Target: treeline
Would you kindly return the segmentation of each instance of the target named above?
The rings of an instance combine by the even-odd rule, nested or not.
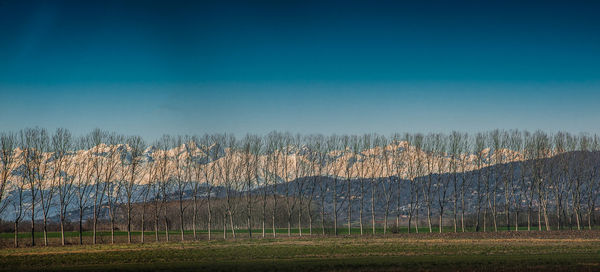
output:
[[[86,135],[75,137],[67,129],[57,129],[53,134],[42,128],[30,128],[15,132],[4,132],[0,136],[0,212],[14,224],[16,247],[19,226],[28,216],[31,227],[31,244],[35,245],[36,222],[41,222],[46,246],[49,220],[57,214],[63,245],[65,227],[69,223],[68,212],[78,210],[79,243],[83,243],[82,233],[85,221],[91,221],[92,243],[97,243],[98,222],[109,222],[113,243],[116,224],[123,224],[128,232],[128,241],[132,243],[132,229],[162,231],[169,241],[169,230],[178,227],[181,241],[185,239],[185,231],[191,229],[195,240],[199,230],[206,230],[212,240],[214,228],[226,229],[235,239],[240,228],[246,229],[250,237],[276,235],[276,228],[299,229],[299,235],[313,234],[313,228],[319,228],[324,235],[327,224],[337,236],[339,228],[359,227],[361,234],[373,233],[381,226],[385,234],[394,216],[396,228],[401,225],[401,217],[407,219],[406,226],[417,231],[422,219],[431,233],[435,227],[451,226],[455,232],[469,229],[498,231],[500,226],[517,231],[522,223],[529,229],[593,228],[597,214],[596,204],[599,184],[600,142],[597,135],[496,130],[472,135],[460,132],[423,134],[415,133],[395,134],[388,137],[376,134],[354,135],[301,135],[273,132],[265,136],[249,135],[239,139],[228,133],[197,136],[164,136],[150,145],[139,136],[125,136],[97,129]],[[91,210],[91,218],[85,218],[86,210]],[[302,228],[309,228],[309,233],[302,233]]]

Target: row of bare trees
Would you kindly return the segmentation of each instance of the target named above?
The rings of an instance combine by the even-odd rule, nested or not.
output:
[[[14,223],[15,247],[18,243],[19,225],[28,217],[31,228],[31,244],[36,245],[36,224],[42,224],[44,245],[48,245],[48,224],[53,220],[60,225],[61,241],[65,245],[65,225],[74,219],[72,215],[76,210],[80,245],[83,241],[84,222],[91,223],[92,243],[98,243],[99,221],[110,224],[111,240],[114,244],[117,226],[126,226],[128,243],[132,242],[133,225],[140,231],[140,242],[146,242],[145,231],[152,230],[155,242],[162,238],[169,242],[174,227],[178,228],[179,240],[185,240],[188,229],[195,240],[204,231],[208,239],[213,239],[216,228],[226,239],[229,234],[235,239],[243,228],[248,237],[277,235],[277,228],[286,227],[288,236],[297,230],[299,235],[316,233],[314,227],[320,226],[320,234],[326,234],[329,228],[338,236],[341,224],[349,233],[358,228],[361,234],[376,233],[381,227],[384,235],[390,226],[407,228],[408,232],[423,230],[443,232],[443,226],[454,231],[518,230],[522,228],[543,230],[571,228],[593,228],[597,215],[596,205],[600,180],[600,142],[597,135],[497,130],[469,135],[465,133],[395,134],[390,137],[375,134],[355,135],[301,135],[273,132],[265,136],[249,135],[239,139],[229,133],[198,136],[164,136],[150,145],[137,135],[127,137],[97,129],[86,135],[75,137],[67,129],[57,129],[53,134],[42,128],[28,128],[15,133],[9,132],[0,134],[0,212],[4,220]]]

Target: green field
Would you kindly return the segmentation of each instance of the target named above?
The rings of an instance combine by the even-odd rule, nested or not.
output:
[[[556,232],[536,232],[441,234],[406,234],[383,236],[300,237],[269,239],[248,239],[161,243],[72,246],[33,247],[13,249],[7,248],[0,250],[0,271],[30,271],[43,269],[49,271],[166,270],[191,271],[279,271],[283,270],[342,271],[388,270],[399,271],[409,270],[436,271],[522,271],[526,270],[549,271],[600,271],[600,239],[597,231],[572,232],[568,231]]]
[[[386,231],[391,234],[396,233],[408,233],[407,227],[401,227],[397,229],[391,227]],[[14,239],[14,233],[2,232],[0,234],[0,239]],[[65,232],[65,237],[79,237],[79,232],[75,231],[69,231]],[[57,238],[61,237],[61,233],[59,232],[52,231],[47,233],[49,238]],[[277,228],[275,232],[279,235],[285,235],[289,232],[287,228]],[[24,239],[32,237],[30,232],[20,232],[18,237]],[[97,236],[109,237],[112,233],[109,231],[98,231]],[[346,228],[338,228],[338,235],[348,235],[348,229]],[[356,235],[360,235],[360,228],[353,227],[351,230],[351,234]],[[211,231],[213,234],[222,236],[224,230],[216,229]],[[429,233],[429,228],[427,227],[419,227],[419,233]],[[115,236],[126,236],[128,232],[124,231],[115,231]],[[247,235],[248,231],[247,229],[237,229],[236,233]],[[262,234],[262,229],[253,229],[252,231],[253,235],[258,235]],[[83,231],[83,237],[90,237],[93,235],[92,231]],[[322,234],[322,228],[313,228],[313,234]],[[363,234],[372,234],[372,228],[363,228]],[[454,227],[444,227],[443,232],[454,232]],[[180,230],[170,230],[169,235],[180,235]],[[333,228],[326,228],[325,233],[329,235],[333,234],[334,232]],[[383,228],[377,227],[375,232],[378,234],[383,234],[384,232]],[[299,234],[299,228],[292,228],[291,233],[295,235]],[[154,236],[154,231],[144,231],[146,236]],[[197,234],[207,234],[208,230],[202,229],[204,230],[197,230]],[[308,228],[303,228],[301,232],[305,235],[310,233]],[[141,236],[141,231],[132,231],[132,235],[137,236]],[[36,232],[34,236],[41,238],[43,237],[43,232]],[[184,230],[185,235],[192,235],[194,231],[190,230]],[[439,227],[431,227],[434,233],[439,233]],[[266,229],[266,234],[271,235],[273,233],[272,229]],[[468,232],[475,232],[474,228],[470,227],[465,230]],[[506,231],[506,227],[499,227],[497,231]],[[519,227],[519,231],[526,231],[528,227]],[[159,231],[159,234],[164,235],[165,231]],[[411,228],[411,233],[415,232],[415,228]],[[226,233],[231,234],[231,230],[228,229]],[[492,232],[494,229],[488,229],[488,232]],[[537,229],[537,225],[534,229],[533,230]]]

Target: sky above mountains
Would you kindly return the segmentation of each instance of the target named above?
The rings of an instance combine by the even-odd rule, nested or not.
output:
[[[0,124],[3,130],[15,130],[28,126],[67,127],[77,134],[99,127],[127,134],[140,134],[151,141],[164,133],[178,134],[214,132],[257,133],[279,130],[306,133],[420,132],[461,130],[470,132],[496,128],[510,128],[599,132],[600,102],[600,2],[556,1],[393,1],[49,1],[0,1]]]

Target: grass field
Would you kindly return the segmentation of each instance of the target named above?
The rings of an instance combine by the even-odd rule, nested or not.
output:
[[[399,227],[397,230],[392,227],[387,230],[389,234],[398,233],[408,233],[407,227]],[[14,233],[6,232],[0,232],[0,239],[14,239]],[[75,231],[69,231],[65,232],[65,237],[79,237],[79,232]],[[31,232],[19,232],[19,238],[26,239],[31,237]],[[61,234],[60,232],[50,231],[52,232],[48,232],[48,237],[53,238],[59,238]],[[286,228],[276,228],[276,234],[288,234],[288,229]],[[338,228],[338,235],[348,235],[348,229],[346,228]],[[96,235],[107,237],[111,235],[110,231],[98,231]],[[351,234],[356,235],[360,235],[360,228],[353,227],[351,230]],[[115,231],[115,236],[127,236],[127,231]],[[429,232],[429,227],[419,227],[419,233],[425,233]],[[322,230],[319,226],[313,229],[313,234],[322,234]],[[375,231],[377,235],[385,233],[382,227],[377,227]],[[248,233],[248,229],[239,229],[235,232],[244,235]],[[364,234],[372,234],[372,230],[370,227],[362,229]],[[444,227],[443,232],[454,232],[454,227]],[[180,235],[180,230],[169,230],[170,235]],[[92,231],[84,231],[82,236],[88,237],[93,235]],[[218,229],[216,229],[211,231],[216,235],[222,235],[223,231]],[[297,235],[299,232],[299,228],[292,228],[290,233]],[[253,234],[262,234],[262,229],[252,229]],[[325,230],[326,234],[333,234],[333,228],[326,228]],[[150,236],[154,236],[154,231],[144,231],[145,235]],[[202,229],[204,230],[197,230],[197,234],[207,234],[208,230]],[[43,232],[36,232],[34,236],[41,238],[43,237]],[[431,228],[433,232],[438,233],[440,228],[435,226]],[[132,235],[137,236],[141,235],[141,231],[132,231]],[[192,235],[194,231],[190,230],[185,230],[185,235]],[[303,234],[308,234],[310,230],[307,228],[302,228]],[[467,232],[474,232],[475,230],[472,226],[466,229]],[[525,232],[528,228],[523,226],[518,229]],[[506,227],[499,227],[498,231],[506,231]],[[266,234],[272,234],[272,229],[266,229]],[[163,235],[165,231],[159,231],[159,234]],[[415,228],[411,228],[411,232],[415,232]],[[538,227],[536,226],[532,228],[534,230]],[[229,229],[226,232],[231,233]],[[489,229],[488,231],[493,231],[493,229]],[[596,226],[594,229],[598,229]],[[512,227],[510,230],[514,230]]]
[[[416,234],[403,234],[383,236],[300,237],[269,239],[247,239],[162,243],[73,246],[60,246],[11,249],[7,248],[0,250],[0,271],[29,271],[38,270],[57,271],[164,270],[193,271],[279,271],[283,270],[342,271],[389,270],[396,271],[410,270],[433,271],[535,271],[600,271],[600,231],[554,231],[549,232],[527,232]]]

